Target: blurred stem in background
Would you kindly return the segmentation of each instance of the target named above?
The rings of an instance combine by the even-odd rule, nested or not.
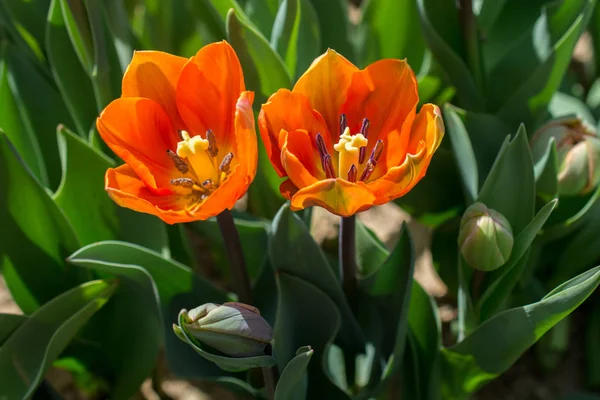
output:
[[[479,90],[482,94],[484,86],[484,77],[482,67],[482,61],[480,47],[480,40],[477,22],[473,13],[473,4],[472,0],[459,0],[459,18],[464,42],[466,50],[467,63]]]
[[[230,211],[226,209],[217,216],[217,220],[227,252],[227,256],[230,264],[232,279],[241,303],[253,305],[252,290],[250,280],[244,258],[239,234],[235,225],[233,217]],[[273,367],[262,367],[262,373],[269,400],[274,398],[275,388],[277,383],[276,378],[277,374]]]
[[[339,272],[342,283],[343,290],[352,311],[356,315],[358,307],[358,299],[356,256],[355,237],[356,217],[353,215],[349,217],[341,217],[339,231]],[[345,350],[344,355],[345,369],[348,386],[353,387],[356,375],[355,360],[356,354],[352,351]]]

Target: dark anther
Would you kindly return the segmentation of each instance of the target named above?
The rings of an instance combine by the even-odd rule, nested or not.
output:
[[[231,163],[234,156],[232,152],[229,152],[229,153],[225,155],[221,163],[219,168],[221,172],[229,173]]]
[[[171,185],[177,186],[181,186],[186,188],[190,188],[194,186],[195,182],[192,179],[188,178],[175,178],[170,181]]]
[[[345,114],[341,114],[340,117],[339,125],[340,129],[339,135],[341,136],[343,134],[347,127],[347,118]]]
[[[370,123],[370,121],[366,118],[364,118],[362,124],[360,132],[366,139],[368,136],[368,130]],[[359,151],[359,164],[361,164],[364,162],[366,154],[366,149],[365,147],[361,147]]]
[[[208,151],[211,157],[216,157],[218,154],[218,149],[216,139],[213,132],[210,129],[206,131],[206,138],[209,142]]]
[[[189,168],[186,162],[181,158],[174,152],[170,150],[166,150],[169,157],[175,166],[177,170],[183,174],[185,174],[188,172]]]
[[[316,136],[316,142],[317,148],[319,152],[321,159],[327,154],[328,154],[322,135],[319,133],[317,133]]]
[[[322,163],[323,161],[323,168],[325,172],[328,179],[334,178],[335,176],[335,171],[333,167],[331,156],[327,153],[323,158]]]
[[[215,185],[212,180],[212,179],[209,178],[202,183],[202,187],[210,191],[211,190],[215,189]]]
[[[356,182],[357,176],[357,171],[358,173],[357,167],[353,164],[352,164],[348,171],[347,175],[348,181],[352,182]]]
[[[361,181],[365,181],[369,179],[369,178],[373,172],[382,153],[384,145],[382,140],[378,140],[376,143],[366,164],[363,172],[360,179]]]

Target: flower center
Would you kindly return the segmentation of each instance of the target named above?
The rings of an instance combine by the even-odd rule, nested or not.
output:
[[[351,182],[356,182],[360,175],[360,181],[367,181],[373,172],[382,153],[383,149],[383,140],[377,140],[369,158],[365,164],[366,147],[368,144],[368,136],[369,120],[365,118],[363,120],[360,133],[352,135],[348,126],[345,114],[340,115],[340,138],[337,144],[334,145],[334,150],[338,152],[338,173],[340,178],[345,179]],[[322,167],[328,179],[337,177],[336,176],[331,157],[328,153],[323,139],[320,133],[317,133],[316,138],[317,147],[321,158]]]
[[[190,199],[192,204],[203,200],[225,180],[230,171],[231,162],[233,159],[233,152],[227,153],[219,164],[217,158],[219,152],[214,134],[210,129],[206,133],[206,140],[198,135],[191,137],[187,131],[183,130],[180,133],[182,139],[177,145],[176,153],[170,150],[166,150],[178,171],[184,175],[190,175],[170,180],[171,185],[188,189],[191,191],[187,195]]]

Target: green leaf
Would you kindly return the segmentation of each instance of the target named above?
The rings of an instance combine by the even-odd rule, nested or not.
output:
[[[361,64],[365,66],[378,60],[390,58],[399,59],[406,58],[413,70],[419,72],[422,65],[425,53],[425,45],[415,1],[381,0],[369,0],[362,5],[363,13],[360,27],[364,36],[362,46]]]
[[[333,341],[340,328],[340,318],[339,307],[334,304],[329,296],[314,285],[301,278],[283,271],[276,275],[279,298],[279,305],[274,332],[274,351],[280,371],[296,356],[296,349],[301,346],[310,345],[318,358],[308,365],[308,385],[306,399],[321,398],[336,400],[348,400],[349,396],[333,383],[330,375],[332,367],[327,365],[328,355]]]
[[[19,326],[29,318],[23,315],[13,314],[0,314],[0,349],[2,345]]]
[[[495,162],[480,191],[478,199],[490,208],[500,212],[508,219],[515,234],[519,234],[533,218],[535,198],[535,182],[532,158],[525,130],[522,125],[512,140],[507,139],[501,149]]]
[[[448,104],[444,108],[445,122],[452,145],[454,153],[457,155],[456,162],[460,173],[468,204],[472,203],[478,197],[478,188],[479,182],[477,164],[472,146],[467,132],[463,123],[457,113],[454,107]]]
[[[536,184],[536,193],[545,202],[558,198],[558,158],[555,141],[552,137],[548,144],[547,149],[543,156],[535,163],[534,168]]]
[[[78,134],[84,137],[86,136],[97,115],[97,108],[94,100],[94,94],[90,79],[82,65],[73,46],[68,32],[59,0],[51,0],[47,18],[45,46],[53,76],[77,129]]]
[[[173,333],[171,325],[175,315],[183,308],[190,309],[209,302],[222,303],[228,301],[225,293],[197,275],[189,268],[172,260],[167,259],[155,252],[130,243],[107,241],[89,245],[79,250],[69,258],[69,263],[107,273],[128,276],[151,293],[156,293],[157,297],[154,303],[160,302],[160,314],[164,315],[162,328],[166,349],[166,356],[171,370],[179,376],[193,378],[211,376],[217,376],[219,372],[211,363],[203,362],[185,345],[178,340]],[[130,313],[126,308],[123,313]]]
[[[310,346],[300,347],[296,353],[296,355],[286,366],[282,373],[277,385],[275,393],[275,400],[304,400],[306,397],[308,383],[307,368],[314,351]]]
[[[550,3],[542,7],[542,11],[534,24],[526,24],[527,30],[494,66],[489,75],[500,79],[489,79],[488,96],[490,110],[496,112],[505,120],[515,124],[524,121],[531,121],[531,117],[543,111],[550,102],[555,92],[558,88],[570,62],[574,46],[585,28],[592,12],[594,0],[578,0],[570,2]],[[524,13],[521,7],[513,3],[512,6],[516,13]],[[516,56],[519,61],[517,69],[514,61]],[[518,22],[513,19],[511,26]]]
[[[555,92],[548,106],[549,112],[552,118],[557,118],[576,115],[584,121],[594,127],[596,126],[596,120],[587,105],[579,99],[573,96],[559,92]]]
[[[73,124],[62,98],[55,87],[49,74],[34,63],[16,47],[10,45],[6,46],[5,60],[8,71],[8,81],[19,108],[22,120],[31,136],[36,136],[39,146],[41,158],[47,172],[47,186],[52,189],[58,187],[61,175],[60,163],[55,135],[51,133],[55,131],[57,126],[62,123],[69,126]],[[46,180],[42,178],[42,183],[46,184]],[[35,147],[35,141],[31,144]]]
[[[258,163],[257,172],[254,180],[248,191],[248,210],[255,215],[265,218],[272,219],[285,201],[279,190],[280,184],[284,181],[277,174],[270,161],[263,143],[261,135],[258,135]]]
[[[357,220],[355,238],[357,265],[359,271],[362,276],[369,276],[379,270],[389,256],[389,252],[385,246],[376,236],[373,232],[369,229],[359,220]]]
[[[290,75],[296,80],[305,72],[319,54],[320,48],[320,32],[318,26],[318,21],[316,13],[309,0],[282,0],[274,23],[270,42],[272,47],[276,49],[283,59]]]
[[[348,9],[347,2],[343,0],[329,0],[325,1],[319,0],[310,0],[318,18],[321,35],[321,49],[320,53],[324,53],[329,48],[333,49],[351,61],[355,61],[355,52],[350,39],[351,25],[348,16]]]
[[[349,306],[342,290],[341,285],[319,246],[314,240],[299,217],[292,212],[286,203],[273,220],[272,235],[269,245],[269,252],[271,263],[277,273],[287,273],[304,280],[326,293],[339,309],[342,317],[342,328],[340,332],[340,339],[348,346],[361,353],[364,348],[364,338],[360,328]]]
[[[600,267],[596,267],[557,287],[538,302],[504,311],[483,323],[469,336],[457,345],[443,351],[444,362],[443,379],[445,393],[452,398],[462,399],[496,376],[504,372],[532,345],[546,332],[580,305],[600,284]]]
[[[273,356],[269,355],[246,357],[231,357],[215,354],[208,348],[204,349],[204,345],[194,338],[189,336],[185,329],[182,328],[185,324],[183,313],[179,313],[178,325],[173,325],[173,329],[178,338],[191,347],[201,356],[205,359],[214,363],[222,369],[226,371],[233,372],[243,371],[254,368],[269,367],[276,365],[277,361]]]
[[[479,302],[480,318],[483,321],[493,316],[493,314],[502,304],[522,277],[523,271],[527,259],[526,255],[531,245],[557,204],[558,200],[553,200],[542,208],[529,224],[514,238],[514,245],[510,256],[507,262],[497,270],[487,274],[487,281],[491,282],[486,288]]]
[[[475,0],[473,6],[473,10],[477,17],[477,22],[480,28],[480,32],[483,37],[487,36],[487,32],[492,29],[507,0]]]
[[[249,20],[253,21],[265,37],[270,37],[272,32],[273,27],[279,6],[280,0],[246,0],[244,10]]]
[[[279,55],[272,49],[264,36],[254,28],[246,22],[245,18],[241,17],[237,12],[232,9],[228,12],[226,21],[227,35],[230,43],[237,53],[244,71],[245,79],[248,89],[256,92],[259,103],[265,102],[267,98],[281,88],[291,88],[291,79],[283,61]]]
[[[60,185],[54,196],[55,203],[60,207],[71,222],[80,241],[83,245],[98,241],[116,238],[119,226],[119,222],[116,215],[116,206],[104,191],[103,178],[106,170],[115,165],[110,159],[93,149],[85,142],[63,126],[59,126],[58,133],[59,148],[63,169],[63,177]]]
[[[64,215],[52,200],[46,191],[30,173],[20,159],[6,136],[0,133],[0,185],[3,189],[0,193],[0,237],[0,258],[4,276],[8,287],[15,301],[25,314],[31,314],[40,306],[59,294],[82,282],[85,274],[68,269],[64,264],[64,257],[80,246],[72,228]]]
[[[45,13],[48,8],[49,0],[5,0],[4,4],[7,9],[8,16],[14,23],[18,32],[28,44],[40,59],[44,59],[40,49],[45,41],[45,33],[44,29]]]
[[[34,176],[47,187],[48,179],[46,168],[44,164],[43,157],[37,138],[25,116],[20,115],[22,107],[20,102],[13,93],[12,84],[14,88],[14,77],[10,74],[6,60],[7,46],[0,47],[0,127],[5,133],[13,144]]]
[[[424,37],[432,53],[449,77],[450,82],[455,86],[462,107],[474,111],[479,111],[483,109],[484,101],[466,64],[462,40],[463,36],[461,32],[458,18],[459,14],[454,2],[443,0],[417,0],[417,5]]]
[[[32,395],[36,387],[40,384],[45,372],[83,326],[106,302],[111,296],[117,287],[115,283],[100,280],[86,283],[72,289],[55,298],[43,306],[22,323],[0,349],[0,368],[3,372],[0,376],[0,396],[4,398],[27,398]]]

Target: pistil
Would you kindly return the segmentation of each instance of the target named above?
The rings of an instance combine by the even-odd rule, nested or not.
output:
[[[339,151],[338,160],[338,171],[349,171],[352,165],[359,165],[359,160],[360,148],[365,146],[368,144],[368,140],[360,133],[353,135],[350,134],[350,130],[347,126],[344,132],[341,136],[338,143],[334,145],[334,150]]]

